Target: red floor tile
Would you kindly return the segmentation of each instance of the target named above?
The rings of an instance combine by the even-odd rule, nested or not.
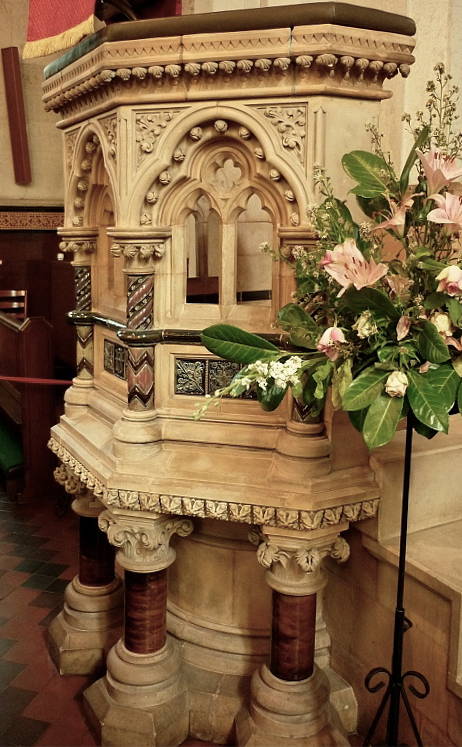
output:
[[[31,601],[36,597],[39,592],[37,590],[20,587],[15,588],[6,598],[0,600],[0,617],[12,618],[13,617],[22,614],[27,607],[29,613],[28,607]]]
[[[22,558],[18,556],[8,555],[4,555],[0,554],[0,569],[4,569],[6,570],[14,568],[21,562]]]
[[[56,676],[56,668],[47,651],[44,649],[37,652],[34,658],[33,662],[29,663],[24,670],[13,679],[10,684],[15,687],[35,690],[37,692],[41,691],[50,680]]]
[[[31,604],[37,597],[40,592],[34,590],[24,589],[24,592],[36,592],[33,594],[20,594],[15,592],[8,597],[8,601],[14,595],[17,600],[11,606],[5,605],[5,609],[13,612],[8,621],[2,628],[2,634],[10,634],[14,635],[18,638],[28,636],[32,625],[39,624],[47,613],[47,608],[35,607]]]
[[[92,747],[97,743],[87,731],[77,731],[73,732],[66,721],[62,721],[50,725],[35,744],[45,747],[63,747],[64,744],[67,747]]]
[[[62,677],[56,674],[45,686],[31,702],[23,712],[25,716],[33,718],[52,721],[56,720],[58,715],[64,715],[69,724],[72,721],[77,721],[82,728],[84,723],[80,708],[75,696],[81,692],[89,683],[89,678],[76,676],[68,677]]]

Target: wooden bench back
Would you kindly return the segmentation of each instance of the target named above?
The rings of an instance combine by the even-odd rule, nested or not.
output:
[[[11,315],[19,319],[25,319],[27,316],[27,290],[0,290],[0,312],[2,313]]]
[[[11,420],[21,427],[25,464],[25,481],[24,498],[29,499],[44,495],[52,482],[51,468],[52,462],[47,443],[54,418],[52,390],[49,386],[0,381],[0,407]],[[51,325],[43,317],[30,317],[21,321],[0,312],[0,376],[18,376],[40,378],[51,378],[53,374],[51,338]]]

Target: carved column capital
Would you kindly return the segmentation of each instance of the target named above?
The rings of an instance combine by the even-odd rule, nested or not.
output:
[[[107,533],[108,539],[111,544],[118,548],[117,559],[121,566],[130,571],[149,573],[166,569],[174,562],[176,555],[174,550],[170,546],[170,539],[175,534],[184,537],[189,535],[193,530],[192,521],[186,518],[154,513],[147,516],[134,515],[110,510],[104,510],[99,517],[98,523],[101,530]]]
[[[88,228],[79,230],[75,230],[60,228],[57,233],[62,237],[59,246],[60,251],[73,254],[73,263],[75,267],[81,265],[86,266],[91,264],[91,255],[96,252],[97,240],[98,233],[96,228]]]
[[[262,541],[258,544],[257,555],[258,562],[267,570],[266,579],[269,586],[273,589],[281,593],[294,596],[303,596],[317,593],[323,588],[326,582],[325,574],[322,568],[322,560],[328,556],[333,558],[340,562],[345,562],[349,556],[349,546],[344,538],[330,532],[326,535],[310,538],[302,535],[298,537],[296,532],[290,535],[275,534],[268,528],[263,528],[261,535]]]
[[[128,240],[117,239],[115,236],[111,249],[111,254],[115,257],[122,257],[125,259],[126,271],[139,273],[153,273],[155,262],[161,259],[165,253],[165,238],[152,238]]]

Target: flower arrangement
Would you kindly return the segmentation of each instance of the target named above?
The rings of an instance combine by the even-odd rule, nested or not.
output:
[[[355,183],[351,191],[366,219],[358,223],[346,203],[335,196],[328,176],[319,168],[314,176],[323,201],[309,213],[317,238],[312,249],[295,247],[289,257],[276,257],[293,265],[297,284],[294,300],[278,312],[277,323],[287,344],[283,350],[264,338],[229,325],[215,325],[203,331],[202,342],[213,353],[244,365],[229,385],[217,391],[197,415],[225,396],[237,397],[252,388],[264,409],[271,410],[278,406],[288,390],[312,418],[320,415],[330,390],[334,407],[346,410],[353,425],[360,431],[370,449],[390,442],[402,417],[412,414],[415,431],[428,438],[448,430],[450,412],[462,408],[462,273],[459,238],[462,229],[461,164],[462,134],[455,134],[457,90],[441,63],[435,67],[436,79],[427,84],[428,99],[425,112],[419,112],[414,122],[407,114],[403,118],[411,128],[414,142],[402,171],[397,173],[389,155],[383,151],[381,134],[371,125],[372,152],[355,150],[343,156],[342,166]]]

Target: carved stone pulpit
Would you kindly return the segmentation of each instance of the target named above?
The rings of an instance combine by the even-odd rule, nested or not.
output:
[[[80,571],[66,591],[64,608],[50,627],[50,646],[61,673],[88,673],[107,663],[107,674],[86,691],[87,706],[105,744],[178,745],[188,736],[242,745],[342,745],[355,726],[355,699],[350,687],[329,667],[329,636],[322,616],[323,560],[346,561],[349,547],[340,534],[353,521],[375,516],[379,497],[360,438],[338,417],[315,423],[288,398],[272,413],[263,412],[252,395],[224,400],[198,422],[192,416],[197,405],[232,378],[240,366],[214,357],[199,343],[202,328],[225,321],[276,339],[275,312],[290,300],[295,284],[288,264],[260,250],[264,242],[288,257],[299,247],[308,250],[314,239],[308,220],[315,164],[326,167],[339,183],[338,160],[343,152],[365,145],[364,122],[378,119],[384,81],[399,73],[407,77],[412,59],[414,24],[409,19],[336,2],[113,25],[50,65],[44,85],[44,105],[61,114],[66,175],[65,224],[60,230],[62,251],[73,253],[77,307],[71,315],[77,334],[77,374],[65,397],[65,414],[52,430],[50,446],[61,462],[55,476],[75,498],[73,507],[80,517]],[[121,634],[121,594],[125,599]]]

